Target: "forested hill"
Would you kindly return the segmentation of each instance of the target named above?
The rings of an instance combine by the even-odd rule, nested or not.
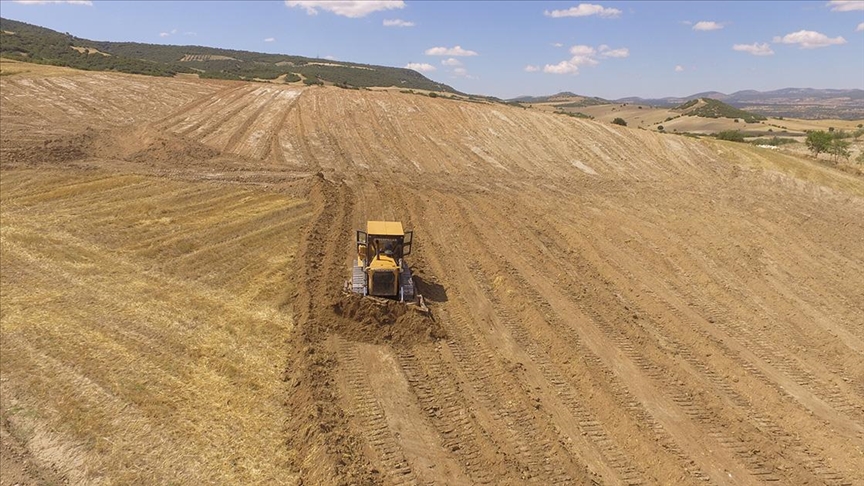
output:
[[[432,81],[416,71],[408,69],[310,58],[290,55],[270,54],[196,46],[161,45],[125,42],[94,41],[9,19],[0,18],[0,56],[21,61],[65,66],[87,70],[110,71],[161,76],[172,76],[178,73],[197,73],[200,77],[245,80],[273,80],[311,84],[332,84],[344,87],[394,87],[456,93],[452,87]]]

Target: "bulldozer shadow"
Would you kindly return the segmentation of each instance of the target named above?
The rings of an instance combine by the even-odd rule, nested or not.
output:
[[[425,280],[422,276],[414,274],[413,278],[416,288],[418,294],[422,295],[424,299],[433,302],[447,302],[448,300],[447,293],[445,287],[439,284]]]

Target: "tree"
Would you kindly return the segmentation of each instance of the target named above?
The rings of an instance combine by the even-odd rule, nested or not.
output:
[[[833,156],[835,163],[841,157],[848,160],[850,156],[849,145],[850,147],[850,142],[835,137],[832,141],[827,151]]]
[[[805,143],[808,149],[813,153],[816,158],[819,154],[828,151],[834,138],[830,133],[823,131],[812,131],[808,133]]]
[[[622,118],[618,117],[612,121],[612,124],[614,124],[622,126],[627,126],[627,122]]]

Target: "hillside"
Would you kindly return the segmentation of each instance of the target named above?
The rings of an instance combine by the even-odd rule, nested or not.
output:
[[[755,122],[766,120],[766,117],[752,114],[743,110],[738,109],[731,106],[718,100],[707,98],[701,98],[688,101],[674,108],[673,111],[677,111],[686,116],[692,116],[708,118],[720,118],[741,119],[746,123],[757,123]]]
[[[278,80],[289,83],[318,84],[331,84],[346,87],[392,87],[457,93],[452,87],[430,80],[418,72],[408,69],[308,58],[297,56],[269,54],[196,46],[180,46],[119,42],[94,41],[4,18],[0,20],[0,56],[21,61],[49,64],[98,71],[113,71],[171,77],[177,73],[195,73],[204,78],[244,80]]]
[[[588,106],[611,103],[601,98],[582,96],[569,92],[561,92],[554,95],[534,97],[530,96],[525,96],[514,98],[507,101],[515,102],[537,104],[553,104],[557,106],[568,106],[572,107],[581,106]]]
[[[180,77],[150,77],[33,65],[27,71],[0,77],[0,297],[2,483],[46,482],[84,484],[636,484],[655,485],[864,484],[864,240],[864,180],[805,157],[715,140],[700,140],[510,106],[419,96],[394,90],[357,90]],[[415,234],[410,262],[432,314],[428,317],[397,305],[342,295],[356,249],[355,230],[378,218],[402,221]],[[6,479],[13,465],[23,478]]]

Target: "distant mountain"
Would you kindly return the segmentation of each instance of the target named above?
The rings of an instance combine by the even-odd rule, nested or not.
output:
[[[348,88],[375,87],[394,87],[456,93],[461,94],[450,86],[432,81],[416,71],[408,69],[275,54],[269,54],[196,46],[181,46],[120,42],[94,41],[9,19],[0,18],[0,56],[21,61],[64,66],[87,70],[112,71],[161,76],[172,76],[178,73],[193,73],[205,78],[248,80],[277,80],[285,82],[302,82],[306,84],[331,84]]]
[[[763,92],[752,90],[737,91],[729,95],[717,92],[704,92],[681,98],[673,97],[650,99],[631,97],[615,100],[616,103],[635,103],[663,107],[673,107],[694,99],[709,98],[718,100],[737,108],[767,116],[784,116],[802,118],[830,118],[859,119],[864,118],[864,89],[823,89],[801,88],[786,88],[777,90]]]
[[[508,100],[507,101],[515,102],[534,103],[541,103],[563,98],[575,98],[580,96],[576,94],[568,91],[564,91],[553,95],[536,97],[532,96],[522,96]]]
[[[656,106],[675,106],[694,99],[707,98],[719,100],[731,105],[755,102],[762,104],[784,104],[794,102],[809,102],[831,100],[846,98],[850,100],[858,100],[864,102],[864,89],[823,89],[801,88],[786,88],[777,90],[763,92],[752,90],[737,91],[731,94],[726,94],[714,91],[698,93],[684,97],[647,98],[633,97],[622,98],[614,101],[620,103],[638,103]]]

